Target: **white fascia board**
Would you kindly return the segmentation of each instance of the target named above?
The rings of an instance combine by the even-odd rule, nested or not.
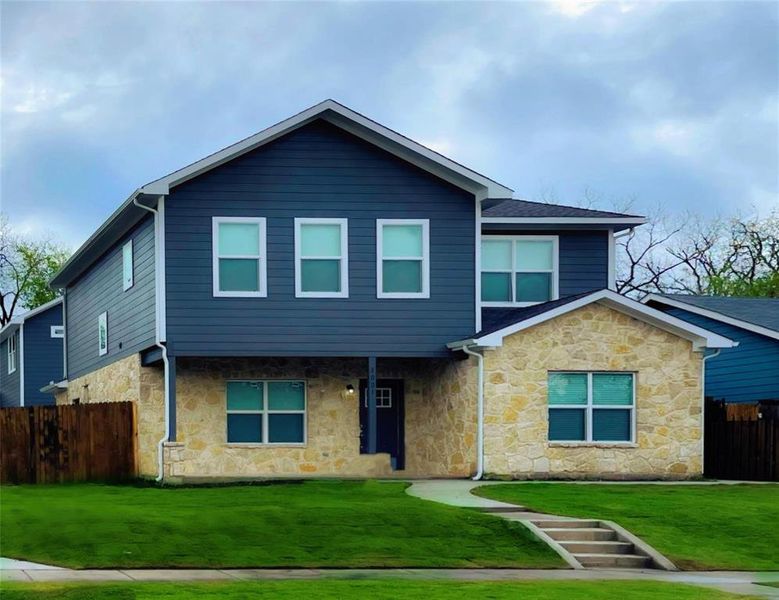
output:
[[[569,225],[585,225],[589,224],[608,225],[638,225],[646,223],[647,219],[643,217],[482,217],[481,222],[484,224],[546,224]]]
[[[650,294],[640,301],[644,304],[653,301],[683,310],[718,321],[758,334],[777,340],[779,340],[779,331],[772,330],[749,322],[734,318],[712,310],[703,308],[680,301],[655,294]]]
[[[332,123],[349,131],[439,176],[445,170],[471,183],[470,190],[485,188],[489,196],[511,196],[514,191],[450,159],[332,100],[326,100],[268,128],[142,187],[141,193],[156,195],[167,195],[171,188],[273,140],[322,116]],[[463,188],[463,180],[455,184]],[[436,172],[436,165],[443,170]],[[332,111],[327,115],[323,115],[326,111]],[[446,178],[454,183],[451,177]],[[329,115],[337,115],[333,119]]]
[[[737,346],[737,342],[652,308],[609,290],[599,290],[588,295],[536,316],[477,339],[476,343],[480,346],[493,347],[501,346],[505,337],[550,320],[597,301],[632,317],[691,341],[696,352],[707,348],[731,348]]]

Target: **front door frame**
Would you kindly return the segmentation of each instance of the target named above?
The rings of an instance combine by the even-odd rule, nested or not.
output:
[[[390,452],[394,470],[405,470],[405,380],[396,378],[385,378],[376,380],[376,388],[392,388],[392,401],[397,408],[396,414],[397,446],[395,453]],[[360,454],[367,454],[367,424],[363,422],[364,411],[363,406],[366,400],[368,379],[360,379],[359,383],[358,404],[360,431]],[[377,420],[382,409],[377,407]]]

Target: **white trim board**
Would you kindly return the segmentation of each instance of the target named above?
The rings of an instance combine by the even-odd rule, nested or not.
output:
[[[446,345],[451,349],[457,349],[466,346],[476,346],[490,348],[502,346],[504,338],[573,311],[592,303],[597,302],[632,317],[691,341],[695,351],[701,351],[707,348],[734,348],[738,343],[718,334],[699,327],[650,307],[609,290],[602,289],[537,315],[483,336],[454,342]]]
[[[142,187],[139,192],[156,195],[167,195],[171,188],[237,157],[272,141],[318,118],[322,118],[341,128],[398,156],[464,189],[474,192],[479,189],[486,189],[487,196],[498,197],[513,196],[513,190],[486,177],[360,114],[333,100],[328,99],[274,125]]]
[[[755,333],[777,340],[779,340],[779,331],[773,330],[708,309],[703,308],[677,300],[668,298],[657,294],[650,294],[640,301],[644,304],[653,301],[683,310],[718,321]]]
[[[601,225],[637,225],[646,223],[647,219],[643,217],[481,217],[482,224],[550,224],[565,225],[569,224],[576,225],[594,224]]]

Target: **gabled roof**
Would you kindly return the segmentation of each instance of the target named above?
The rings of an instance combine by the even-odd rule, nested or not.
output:
[[[152,195],[165,195],[173,187],[274,140],[317,119],[323,119],[349,132],[431,172],[455,185],[473,192],[483,191],[485,197],[500,194],[511,194],[513,190],[396,132],[333,100],[328,99],[274,125],[142,187],[140,192]]]
[[[708,348],[729,348],[737,346],[737,342],[657,310],[607,289],[603,289],[540,304],[530,307],[514,309],[501,315],[495,315],[490,324],[471,338],[454,342],[447,345],[450,349],[459,349],[465,346],[490,348],[502,346],[504,338],[578,309],[593,303],[601,304],[644,322],[691,341],[695,350],[699,351]]]
[[[587,224],[614,225],[616,230],[640,225],[646,222],[646,218],[642,216],[538,202],[507,198],[489,198],[482,203],[482,223],[554,225],[583,225]]]
[[[19,326],[27,320],[52,308],[63,302],[63,298],[59,297],[40,306],[12,318],[0,331],[0,341],[3,341],[19,328]]]
[[[661,305],[677,308],[775,339],[779,340],[779,298],[726,297],[714,296],[700,296],[676,294],[651,294],[644,298],[642,302],[652,305]]]
[[[153,206],[159,196],[167,195],[172,188],[244,154],[271,142],[288,133],[318,119],[322,119],[439,177],[482,198],[490,196],[511,196],[513,190],[388,128],[333,100],[328,99],[272,126],[163,177],[144,185],[132,193],[123,203],[73,255],[50,282],[55,289],[65,287],[111,247],[113,242],[150,214],[135,204]]]

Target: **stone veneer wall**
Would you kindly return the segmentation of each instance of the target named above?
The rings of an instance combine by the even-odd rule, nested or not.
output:
[[[164,432],[164,395],[163,372],[161,367],[141,367],[139,355],[135,354],[117,361],[69,382],[68,389],[56,395],[57,404],[71,403],[76,399],[83,403],[131,401],[136,402],[139,474],[143,476],[157,476],[157,445]]]
[[[378,359],[378,378],[401,378],[405,379],[406,470],[392,471],[388,454],[365,455],[359,454],[359,417],[358,394],[348,395],[345,390],[348,383],[359,389],[359,379],[366,377],[367,359],[237,358],[179,358],[177,368],[177,444],[166,451],[170,460],[169,475],[173,477],[265,477],[331,476],[374,477],[467,476],[473,470],[475,427],[473,400],[475,396],[475,376],[467,361]],[[275,379],[305,379],[307,387],[307,417],[308,437],[306,446],[269,447],[231,444],[226,443],[226,413],[225,382],[229,379]]]
[[[487,473],[518,478],[570,477],[641,478],[681,478],[699,476],[702,471],[702,429],[701,356],[693,351],[690,342],[601,305],[593,304],[506,338],[503,347],[485,352],[485,460]],[[636,372],[637,442],[634,446],[564,444],[548,442],[547,373],[551,370],[620,370]]]

